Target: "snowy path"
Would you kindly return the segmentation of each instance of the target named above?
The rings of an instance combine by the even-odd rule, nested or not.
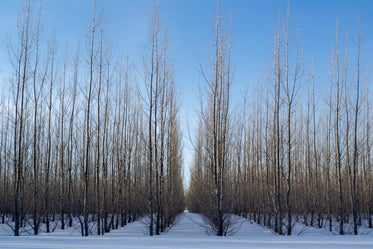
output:
[[[312,229],[303,235],[290,237],[274,235],[269,231],[256,224],[252,224],[248,221],[242,219],[242,225],[234,236],[224,237],[209,236],[200,226],[201,220],[200,216],[196,214],[184,213],[180,218],[175,226],[166,234],[159,236],[149,237],[144,235],[145,229],[144,225],[140,222],[135,222],[123,228],[114,231],[104,236],[92,236],[84,238],[79,236],[79,230],[70,228],[63,231],[59,230],[51,234],[44,234],[37,236],[23,236],[15,238],[11,236],[0,234],[0,248],[110,248],[339,248],[373,248],[373,234],[356,236],[343,236],[333,235],[321,229]]]

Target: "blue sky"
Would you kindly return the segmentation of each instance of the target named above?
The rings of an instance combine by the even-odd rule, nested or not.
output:
[[[199,109],[199,86],[201,78],[196,68],[198,67],[197,52],[203,61],[207,60],[209,41],[212,36],[212,18],[216,12],[216,0],[160,0],[161,25],[167,25],[171,52],[174,58],[176,77],[176,81],[180,94],[181,111],[180,115],[184,137],[184,152],[186,176],[192,160],[192,152],[188,139],[187,122],[193,137],[197,124],[197,113]],[[273,33],[278,14],[286,15],[288,0],[255,0],[251,1],[221,0],[221,7],[228,23],[232,16],[233,42],[232,47],[232,61],[235,73],[232,91],[233,106],[241,100],[242,92],[247,86],[254,87],[259,73],[263,73],[266,65],[270,58]],[[305,64],[310,64],[310,58],[315,55],[318,69],[320,73],[327,74],[330,57],[330,43],[333,37],[337,18],[340,22],[341,30],[352,35],[357,33],[357,17],[360,16],[364,35],[363,46],[363,52],[367,58],[372,57],[373,49],[373,1],[322,0],[290,0],[291,25],[299,24],[300,36],[304,45],[304,58]],[[149,45],[148,38],[149,22],[154,0],[97,0],[98,4],[103,7],[106,27],[113,42],[115,53],[124,55],[128,54],[132,63],[141,70],[141,58]],[[60,51],[67,42],[70,47],[75,47],[78,42],[84,43],[91,14],[91,0],[43,0],[42,20],[47,40],[50,33],[55,29]],[[22,0],[2,0],[0,4],[0,80],[6,80],[9,69],[9,62],[6,44],[10,41],[15,40],[17,17]]]

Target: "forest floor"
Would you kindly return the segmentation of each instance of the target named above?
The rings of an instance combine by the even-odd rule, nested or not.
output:
[[[324,229],[311,228],[298,225],[294,226],[294,235],[289,237],[276,235],[269,230],[244,218],[237,218],[236,231],[233,235],[225,237],[219,237],[206,233],[205,229],[201,227],[202,221],[201,216],[186,212],[178,217],[179,218],[175,226],[166,233],[160,236],[150,237],[146,235],[146,227],[143,222],[137,221],[117,230],[115,230],[103,236],[97,236],[81,237],[79,227],[62,230],[57,228],[54,232],[49,234],[43,233],[37,236],[29,235],[25,235],[18,237],[11,236],[11,228],[7,225],[0,225],[0,248],[108,248],[339,248],[373,248],[373,231],[363,230],[363,235],[356,236],[352,235],[338,236]]]

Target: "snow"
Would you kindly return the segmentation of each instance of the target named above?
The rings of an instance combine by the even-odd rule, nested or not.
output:
[[[0,248],[109,248],[218,248],[339,248],[373,248],[373,232],[365,231],[365,235],[360,235],[356,236],[352,235],[341,236],[333,234],[324,229],[308,228],[298,224],[294,228],[294,235],[289,237],[276,235],[269,230],[244,218],[237,218],[238,223],[237,231],[234,235],[226,237],[219,237],[207,234],[201,226],[202,222],[201,218],[198,214],[186,213],[181,214],[176,224],[169,232],[159,236],[150,237],[146,235],[146,228],[143,222],[139,221],[130,224],[122,228],[113,231],[103,236],[97,236],[81,237],[79,227],[62,230],[57,228],[55,232],[49,234],[43,233],[37,236],[27,235],[16,237],[9,235],[10,228],[6,225],[0,225]]]

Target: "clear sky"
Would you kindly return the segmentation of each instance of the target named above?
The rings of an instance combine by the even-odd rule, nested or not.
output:
[[[299,23],[300,35],[304,45],[304,63],[309,63],[311,57],[315,55],[319,72],[327,74],[330,57],[330,43],[333,37],[337,18],[344,34],[346,30],[351,34],[357,34],[357,19],[360,15],[364,35],[363,44],[363,52],[368,57],[372,57],[373,49],[373,1],[365,0],[314,0],[310,1],[302,0],[221,0],[221,7],[228,22],[232,19],[233,42],[232,47],[232,61],[235,73],[232,94],[233,106],[242,99],[242,92],[247,86],[254,87],[259,74],[264,72],[265,67],[270,58],[274,27],[279,13],[285,15],[289,1],[290,6],[291,22],[293,26]],[[212,18],[216,12],[216,0],[160,0],[161,25],[167,25],[170,44],[170,50],[174,58],[176,77],[176,83],[180,93],[181,113],[181,125],[184,136],[184,156],[186,180],[188,180],[189,170],[192,160],[192,150],[188,136],[188,125],[193,138],[197,125],[197,117],[199,109],[199,85],[202,79],[197,70],[198,65],[197,52],[202,61],[207,61],[207,52],[209,48],[209,41],[212,37]],[[148,36],[149,22],[154,0],[97,0],[98,5],[103,7],[106,27],[110,34],[116,54],[129,55],[132,63],[141,70],[141,59],[149,44]],[[67,42],[70,47],[75,47],[78,42],[84,43],[91,14],[91,0],[42,0],[42,21],[47,37],[55,29],[60,50]],[[0,78],[3,83],[9,70],[9,62],[6,42],[15,40],[17,19],[22,0],[0,0]]]

